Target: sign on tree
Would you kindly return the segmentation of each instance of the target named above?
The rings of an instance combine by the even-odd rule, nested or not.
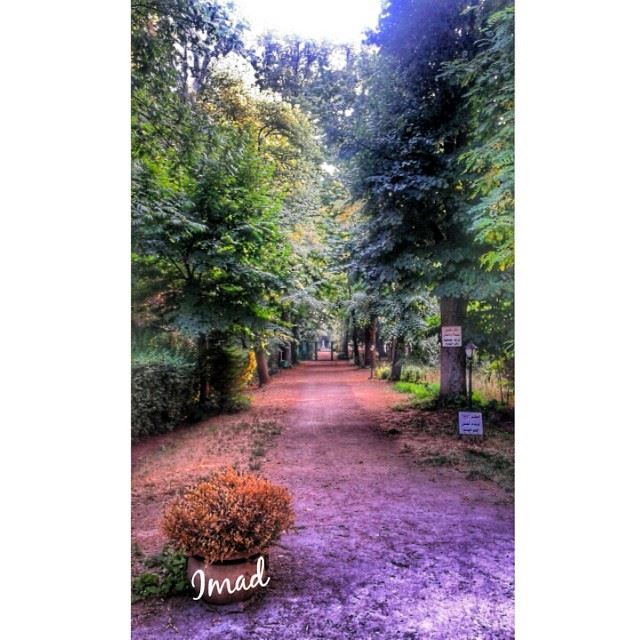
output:
[[[462,347],[462,326],[442,326],[442,347]]]

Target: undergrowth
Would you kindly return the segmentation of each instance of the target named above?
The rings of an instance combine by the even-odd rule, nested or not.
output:
[[[437,396],[439,392],[439,385],[433,385],[420,383],[400,381],[393,384],[393,388],[398,392],[410,394],[416,398],[420,399],[431,398]]]
[[[514,434],[498,428],[489,422],[485,422],[485,438],[479,439],[459,438],[457,434],[457,413],[444,410],[428,414],[412,413],[395,424],[403,426],[402,432],[408,437],[402,452],[411,455],[418,465],[428,467],[451,468],[464,473],[469,480],[487,480],[495,483],[508,492],[514,492]]]
[[[163,598],[174,595],[182,595],[189,592],[189,583],[187,579],[186,570],[187,561],[186,557],[169,546],[165,546],[159,554],[141,560],[143,566],[147,569],[132,578],[132,602],[157,597]],[[133,554],[139,558],[140,554],[139,550],[134,549]]]
[[[444,408],[465,410],[469,404],[466,396],[462,395],[451,398],[439,398],[439,384],[406,382],[395,382],[393,387],[396,391],[410,395],[410,401],[401,403],[392,407],[396,411],[405,411],[413,409],[427,411]],[[479,391],[473,391],[472,398],[472,409],[497,413],[512,412],[509,408],[505,407],[495,400],[488,400]]]

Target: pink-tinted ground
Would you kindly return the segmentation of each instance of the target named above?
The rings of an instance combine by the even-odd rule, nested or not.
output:
[[[267,456],[261,472],[273,481],[287,485],[294,497],[297,525],[270,553],[272,584],[244,608],[212,610],[186,597],[134,606],[133,639],[215,639],[298,640],[365,639],[494,640],[514,638],[513,504],[511,498],[492,482],[467,480],[464,474],[442,467],[421,469],[400,453],[400,442],[383,432],[392,415],[389,409],[400,397],[381,381],[368,381],[368,373],[342,362],[319,362],[303,364],[278,376],[256,400],[256,404],[277,406],[284,429]]]

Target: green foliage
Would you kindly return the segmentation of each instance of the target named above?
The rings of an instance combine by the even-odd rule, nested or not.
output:
[[[463,1],[436,3],[425,0],[390,0],[369,40],[377,49],[364,51],[354,66],[358,81],[351,100],[353,115],[340,121],[339,149],[342,161],[349,167],[350,190],[360,207],[351,220],[347,263],[353,288],[371,299],[370,308],[380,319],[384,339],[400,338],[428,363],[435,366],[439,348],[433,337],[440,326],[436,297],[453,297],[469,301],[469,326],[464,328],[465,338],[471,339],[486,353],[504,360],[513,338],[513,3],[490,0],[471,9]]]
[[[211,337],[220,348],[198,352],[197,369],[222,411],[240,410],[249,401],[240,395],[237,346],[267,345],[269,339],[292,342],[330,322],[344,274],[331,272],[326,244],[339,185],[319,168],[323,158],[316,125],[285,85],[277,86],[276,76],[287,71],[287,56],[270,65],[270,82],[260,73],[261,86],[256,86],[249,62],[256,59],[242,44],[243,28],[226,2],[193,0],[155,0],[132,6],[132,313],[137,326],[178,334],[193,347],[201,335]],[[160,385],[138,392],[145,410],[135,411],[136,435],[150,433],[170,426],[184,411],[167,410],[163,401],[148,396],[165,392]],[[133,364],[181,365],[193,362],[193,352],[182,354],[174,345],[134,344]],[[209,398],[200,398],[197,415],[212,408]],[[324,58],[333,53],[331,47],[324,47]]]
[[[375,370],[374,374],[377,379],[386,380],[390,379],[391,371],[391,367],[387,365],[382,366],[378,366]]]
[[[460,110],[462,91],[449,87],[438,78],[441,65],[469,48],[473,39],[461,14],[462,2],[441,3],[419,2],[411,3],[395,0],[390,2],[371,41],[380,47],[380,52],[370,58],[362,79],[365,89],[357,100],[349,140],[343,152],[350,155],[355,175],[353,190],[365,203],[354,249],[356,274],[374,291],[384,286],[386,295],[425,296],[430,290],[438,295],[478,295],[479,281],[477,263],[479,253],[473,246],[464,218],[464,200],[460,182],[460,171],[454,164],[459,141],[465,134],[465,121]]]
[[[424,382],[429,370],[428,368],[415,365],[407,364],[403,366],[400,377],[400,381],[405,382],[415,383]]]
[[[163,598],[174,595],[182,595],[188,593],[190,589],[186,571],[187,563],[186,557],[169,546],[165,546],[161,553],[145,560],[144,565],[151,570],[136,576],[132,579],[132,602],[155,597]]]
[[[467,407],[468,403],[467,397],[463,395],[444,399],[439,397],[439,385],[425,383],[404,381],[400,381],[393,384],[394,390],[403,393],[412,395],[412,401],[408,407],[423,410],[432,410],[438,408],[463,409]],[[474,409],[479,409],[481,410],[490,409],[494,411],[498,410],[498,404],[494,401],[488,402],[484,396],[477,391],[473,391],[472,397]]]
[[[429,0],[390,0],[363,49],[266,35],[253,51],[243,44],[243,28],[226,2],[193,0],[154,0],[132,6],[132,229],[133,313],[136,324],[183,336],[186,348],[156,343],[134,348],[133,364],[185,365],[193,361],[193,343],[197,335],[215,335],[220,344],[250,348],[316,339],[319,333],[363,338],[363,330],[374,322],[381,341],[398,343],[404,381],[417,381],[407,360],[433,366],[438,362],[439,297],[450,296],[469,301],[465,333],[494,364],[508,394],[513,382],[513,2],[489,0],[471,8],[462,0],[440,3]],[[243,404],[236,381],[234,356],[225,347],[212,357],[210,384],[226,411]],[[272,348],[270,365],[275,372],[277,356]]]
[[[220,61],[231,52],[244,53],[240,28],[225,5],[192,0],[156,1],[133,8],[132,201],[134,287],[134,313],[192,335],[214,331],[257,340],[265,332],[276,334],[285,328],[283,295],[291,284],[293,245],[285,231],[292,216],[302,222],[308,211],[300,203],[316,177],[320,156],[312,127],[306,113],[251,85],[249,68],[232,71]],[[184,59],[178,52],[187,50]]]
[[[180,365],[168,364],[133,365],[131,375],[131,429],[132,441],[144,436],[170,431],[176,426],[188,419],[192,410],[196,403],[198,379],[195,366],[191,364]]]
[[[170,333],[145,330],[133,332],[132,337],[131,361],[133,366],[156,365],[166,365],[178,366],[194,365],[196,358],[193,342],[186,339],[178,333]]]
[[[439,391],[438,385],[423,384],[412,382],[402,382],[402,381],[394,383],[393,388],[398,392],[410,394],[419,399],[430,399],[436,397]]]
[[[444,65],[443,77],[448,78],[464,89],[468,105],[471,128],[467,146],[460,153],[460,161],[469,180],[472,226],[477,241],[488,249],[481,257],[482,264],[488,269],[506,270],[514,267],[514,25],[514,5],[508,2],[506,7],[491,14],[481,26],[481,38],[476,55],[471,58],[462,58]]]
[[[429,384],[422,384],[414,382],[405,382],[401,381],[394,383],[393,387],[397,391],[411,395],[411,400],[408,404],[404,403],[395,407],[396,410],[401,411],[409,409],[432,410],[438,406],[439,400],[439,385]]]

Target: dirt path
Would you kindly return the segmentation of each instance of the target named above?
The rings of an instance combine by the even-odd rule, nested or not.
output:
[[[186,598],[175,598],[134,618],[133,638],[141,639],[317,639],[374,639],[484,640],[513,638],[513,506],[499,487],[489,482],[469,482],[462,474],[444,468],[419,469],[400,454],[398,444],[382,431],[389,407],[398,397],[385,383],[367,380],[369,373],[340,362],[307,363],[276,378],[266,392],[272,399],[285,392],[291,405],[284,417],[285,427],[262,470],[267,477],[290,488],[295,500],[296,526],[271,552],[271,586],[240,612],[213,610]]]

